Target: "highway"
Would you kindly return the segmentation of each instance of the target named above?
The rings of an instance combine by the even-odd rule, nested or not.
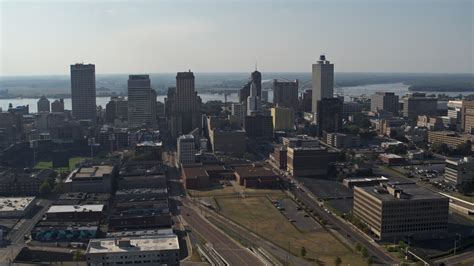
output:
[[[187,204],[182,206],[181,213],[184,220],[201,236],[212,245],[212,248],[218,252],[230,265],[250,265],[254,266],[263,265],[262,261],[247,249],[237,244],[234,240],[216,228],[206,220],[199,215],[194,209],[187,206]]]
[[[374,245],[373,240],[369,240],[367,236],[364,235],[356,229],[342,221],[338,218],[328,213],[314,200],[307,194],[308,188],[303,187],[304,192],[299,189],[292,189],[295,196],[304,202],[304,204],[311,208],[335,228],[336,228],[345,234],[344,237],[348,238],[349,237],[348,241],[355,241],[366,247],[369,254],[377,258],[381,262],[386,265],[399,264],[396,260]]]

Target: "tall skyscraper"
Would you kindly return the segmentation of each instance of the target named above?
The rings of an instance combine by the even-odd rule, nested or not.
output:
[[[72,111],[73,117],[80,120],[84,119],[91,120],[95,123],[96,117],[96,98],[95,69],[95,65],[91,64],[81,64],[70,65],[71,85]]]
[[[177,136],[188,133],[197,128],[201,129],[202,125],[201,110],[201,100],[196,91],[195,90],[195,80],[193,72],[189,71],[187,72],[178,72],[176,78],[176,88],[169,88],[167,97],[165,100],[165,114],[168,120],[168,124],[172,138],[177,138]]]
[[[248,97],[249,95],[250,97],[250,87],[252,83],[255,85],[257,92],[257,96],[261,98],[262,96],[262,82],[261,84],[262,77],[260,72],[256,69],[255,71],[251,73],[251,75],[250,79],[246,85],[239,91],[239,99],[241,103],[246,102]]]
[[[42,96],[41,96],[37,103],[37,111],[38,113],[43,112],[50,112],[50,102],[44,95]]]
[[[257,89],[256,85],[252,82],[252,83],[250,86],[250,94],[247,99],[247,114],[248,116],[257,114],[258,113],[259,113],[261,106],[260,98],[261,97],[257,96]]]
[[[282,107],[286,107],[293,108],[293,110],[296,110],[298,106],[298,80],[291,81],[287,81],[274,79],[273,82],[273,92],[274,94],[273,99],[273,103]]]
[[[130,128],[144,127],[153,127],[156,123],[156,93],[151,87],[151,83],[148,75],[130,75],[128,82],[128,124]]]
[[[325,98],[333,98],[334,88],[334,65],[329,62],[325,57],[325,55],[321,55],[320,59],[317,63],[312,65],[312,112],[316,114],[318,110],[317,105],[319,101]]]

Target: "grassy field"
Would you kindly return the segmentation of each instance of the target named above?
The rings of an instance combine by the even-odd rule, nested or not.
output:
[[[59,168],[56,170],[64,170],[62,171],[70,170],[74,169],[76,164],[85,159],[87,159],[87,157],[73,157],[69,159],[69,169],[65,168]],[[39,161],[35,166],[35,168],[40,169],[51,169],[52,167],[52,161]]]
[[[223,186],[219,184],[215,184],[209,188],[205,189],[197,190],[193,190],[187,189],[188,193],[193,197],[203,198],[216,197],[227,196],[231,196],[240,197],[240,193],[243,192],[247,196],[255,195],[276,194],[282,194],[281,190],[263,189],[253,189],[240,187],[230,186]]]
[[[307,252],[306,258],[314,261],[318,260],[326,265],[334,265],[335,258],[339,257],[343,260],[341,265],[367,265],[362,257],[352,252],[343,245],[328,232],[324,229],[303,233],[297,230],[271,203],[265,196],[254,196],[245,198],[219,197],[215,199],[219,204],[222,214],[263,237],[298,256],[300,256],[302,247],[304,246]],[[282,193],[281,197],[285,197]]]

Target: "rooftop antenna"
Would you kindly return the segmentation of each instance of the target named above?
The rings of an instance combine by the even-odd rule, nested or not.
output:
[[[258,70],[257,65],[257,59],[255,62],[255,71],[257,71]]]

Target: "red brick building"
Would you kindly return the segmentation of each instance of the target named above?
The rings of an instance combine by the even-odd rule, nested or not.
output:
[[[235,174],[236,180],[238,184],[247,188],[278,188],[280,184],[280,176],[271,170],[260,166],[247,165],[249,166],[243,166],[235,167]]]
[[[205,169],[201,166],[194,165],[191,165],[187,166],[183,166],[182,169],[182,178],[184,182],[184,185],[186,189],[200,189],[205,188],[209,186],[209,175]]]

